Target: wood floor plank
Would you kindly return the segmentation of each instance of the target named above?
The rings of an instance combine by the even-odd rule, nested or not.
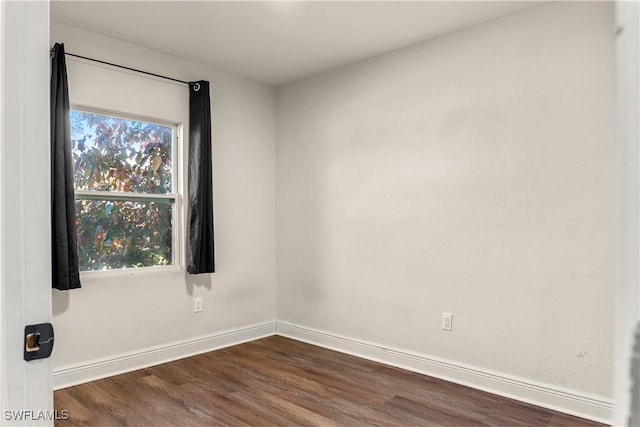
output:
[[[281,337],[274,336],[244,344],[57,391],[54,395],[55,410],[69,410],[70,419],[56,421],[56,427],[97,426],[333,426],[418,426],[441,427],[457,426],[518,427],[594,427],[603,425],[434,378]]]

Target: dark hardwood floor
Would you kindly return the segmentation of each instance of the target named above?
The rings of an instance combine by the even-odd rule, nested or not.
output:
[[[307,426],[311,425],[370,426],[394,425],[407,426],[544,426],[555,427],[602,426],[592,422],[422,375],[277,336],[268,338],[57,391],[54,395],[56,410],[69,410],[70,419],[56,422],[56,427],[87,426]]]

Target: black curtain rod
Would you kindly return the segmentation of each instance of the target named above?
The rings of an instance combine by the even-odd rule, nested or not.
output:
[[[104,61],[91,58],[75,54],[66,52],[66,55],[75,57],[95,62],[111,66],[128,70],[148,75],[160,78],[177,82],[187,85],[189,85],[189,82],[157,74],[137,69],[116,64],[111,63]]]

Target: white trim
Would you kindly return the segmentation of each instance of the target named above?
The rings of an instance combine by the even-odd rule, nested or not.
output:
[[[0,411],[4,412],[8,405],[8,398],[9,388],[7,384],[6,377],[7,366],[5,362],[6,358],[5,353],[5,334],[4,330],[5,316],[0,313]],[[5,140],[3,131],[4,127],[4,88],[5,84],[4,79],[4,54],[5,50],[4,41],[4,32],[0,30],[0,165],[3,165]],[[4,256],[3,251],[4,245],[3,238],[5,229],[3,211],[0,207],[0,272],[4,272]],[[0,307],[4,306],[4,275],[0,273]],[[4,206],[4,187],[3,174],[0,173],[0,206]],[[4,16],[5,2],[0,2],[0,28],[5,28]]]
[[[513,399],[603,423],[609,424],[613,414],[613,403],[611,399],[538,382],[510,375],[431,356],[413,353],[317,330],[285,322],[277,321],[276,334],[333,350],[438,378]]]
[[[86,363],[65,366],[53,369],[53,386],[56,390],[156,365],[223,348],[274,335],[276,330],[276,322],[269,322],[262,324],[232,330],[188,340],[180,341],[165,345],[147,348],[139,351],[122,354],[96,360]]]
[[[635,329],[640,319],[640,273],[639,269],[640,247],[639,211],[640,139],[640,130],[638,119],[640,112],[640,13],[640,6],[638,2],[630,1],[615,1],[616,27],[616,133],[616,223],[616,272],[614,340],[614,395],[616,399],[615,417],[612,422],[616,425],[626,425],[630,423],[630,416],[640,403],[632,400],[632,387],[634,380],[631,369],[634,349]]]
[[[27,420],[7,419],[4,410],[52,411],[54,406],[51,379],[51,359],[43,359],[25,362],[23,356],[25,325],[51,322],[51,256],[50,115],[50,86],[49,35],[50,14],[48,1],[3,2],[0,30],[2,34],[1,65],[2,69],[0,99],[2,106],[2,124],[0,142],[2,146],[0,204],[2,219],[0,226],[0,245],[3,245],[1,274],[2,297],[0,304],[2,355],[2,371],[0,412],[2,412],[2,425],[28,425],[53,426],[53,420]]]
[[[160,275],[184,273],[186,271],[183,264],[177,265],[153,266],[128,268],[97,270],[80,271],[80,277],[83,287],[85,284],[84,280],[103,279],[118,277],[146,275],[154,275],[152,274]]]
[[[174,204],[177,197],[178,193],[161,193],[157,194],[151,193],[126,192],[114,191],[81,190],[75,190],[74,192],[77,200],[119,200],[117,201],[125,200],[143,201],[166,200],[174,200]]]

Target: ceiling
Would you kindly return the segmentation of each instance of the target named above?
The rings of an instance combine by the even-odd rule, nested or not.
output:
[[[280,85],[323,71],[414,44],[440,35],[518,12],[541,4],[535,1],[283,1],[53,1],[51,5],[52,19],[133,42],[187,59],[274,85]]]

